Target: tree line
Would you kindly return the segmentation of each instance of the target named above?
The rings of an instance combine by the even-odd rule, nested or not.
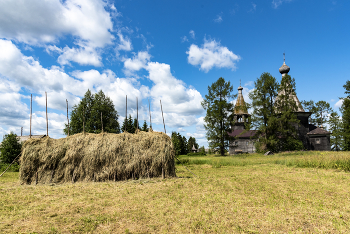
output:
[[[298,109],[303,108],[306,112],[312,112],[308,122],[332,132],[331,137],[332,150],[350,150],[350,80],[344,85],[346,97],[342,98],[343,103],[340,109],[342,116],[333,110],[328,102],[324,101],[302,100],[300,106],[292,96],[296,96],[296,86],[295,79],[287,74],[284,75],[280,83],[270,74],[266,72],[261,75],[254,83],[254,89],[249,93],[249,97],[252,101],[250,104],[246,103],[248,109],[252,108],[251,115],[251,122],[244,125],[247,130],[255,129],[259,138],[255,145],[256,149],[261,152],[270,151],[275,152],[293,150],[300,150],[304,148],[303,144],[299,137],[295,127],[299,122],[295,114]],[[221,77],[208,88],[208,93],[202,101],[202,105],[206,112],[205,121],[206,136],[210,147],[218,149],[222,156],[228,147],[230,138],[228,133],[232,131],[230,126],[234,124],[233,114],[234,110],[233,99],[237,97],[237,94],[233,94],[233,88],[230,82]]]

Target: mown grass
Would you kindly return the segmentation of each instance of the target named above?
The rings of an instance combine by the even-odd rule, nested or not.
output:
[[[297,167],[306,168],[341,169],[339,170],[350,171],[350,154],[347,152],[335,152],[303,151],[297,151],[293,152],[286,152],[273,155],[265,156],[261,154],[243,154],[239,155],[229,156],[222,157],[217,155],[201,156],[196,156],[196,157],[184,155],[179,155],[180,161],[184,164],[190,164],[201,165],[206,164],[210,165],[214,167],[229,166],[244,166],[249,165],[272,164],[278,164]],[[177,164],[181,164],[178,161]]]
[[[45,185],[20,185],[17,172],[6,173],[0,180],[0,233],[169,233],[334,233],[350,233],[350,173],[340,169],[301,168],[287,165],[286,161],[300,160],[322,154],[316,153],[293,153],[269,156],[253,155],[245,155],[224,158],[211,156],[190,158],[182,156],[180,160],[208,160],[206,164],[197,164],[189,163],[185,165],[198,176],[196,178],[181,165],[177,165],[178,178],[129,180],[124,182],[88,182]],[[346,158],[346,153],[334,154],[335,159],[342,157]]]

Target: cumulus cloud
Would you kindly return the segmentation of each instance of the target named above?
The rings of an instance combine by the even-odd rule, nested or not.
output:
[[[342,106],[343,100],[344,99],[341,99],[335,103],[334,107],[336,108],[340,108]]]
[[[57,60],[59,64],[64,65],[69,65],[71,61],[75,62],[81,65],[85,65],[102,66],[102,62],[101,61],[102,59],[100,55],[96,50],[95,48],[89,47],[70,48],[66,46],[66,47],[61,50],[56,49],[58,48],[53,48],[54,50],[52,51],[62,52],[62,53],[58,58]]]
[[[216,42],[215,40],[204,40],[204,43],[201,48],[194,44],[192,44],[187,52],[188,56],[188,62],[192,65],[196,66],[200,65],[200,70],[207,72],[214,67],[221,68],[230,68],[235,71],[236,67],[236,63],[242,58],[235,54],[226,47],[220,45],[220,42]]]
[[[157,105],[161,98],[163,105],[163,109],[165,112],[192,115],[198,114],[202,113],[203,109],[201,105],[202,97],[200,93],[196,90],[192,88],[187,88],[184,82],[173,77],[170,71],[170,65],[162,63],[154,62],[149,62],[146,69],[149,73],[149,78],[154,84],[151,89],[150,94],[154,99]]]
[[[55,0],[48,1],[34,0],[29,1],[0,1],[0,37],[15,40],[29,44],[50,43],[55,42],[61,36],[67,34],[71,34],[81,39],[90,43],[90,46],[101,47],[112,42],[113,36],[111,33],[113,26],[110,15],[105,9],[106,5],[103,1],[97,0],[69,0],[65,1]]]

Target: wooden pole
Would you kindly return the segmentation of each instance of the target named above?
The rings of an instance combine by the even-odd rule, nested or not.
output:
[[[166,134],[166,130],[165,125],[163,113],[161,99],[160,101],[161,108],[162,114],[163,122],[165,134]]]
[[[23,134],[23,127],[21,127],[21,137]]]
[[[127,94],[126,96],[126,109],[125,122],[125,133],[127,130]]]
[[[103,132],[103,124],[102,111],[101,114],[101,120],[102,130],[102,134]]]
[[[83,106],[83,133],[85,136],[85,109]]]
[[[68,129],[68,137],[69,135],[69,123],[68,110],[68,101],[66,98],[67,110],[67,115]]]
[[[30,139],[31,137],[31,133],[32,119],[32,93],[31,95],[30,110]]]
[[[45,92],[46,100],[46,120],[47,134],[45,135],[49,136],[48,133],[48,119],[47,106],[47,92]]]
[[[150,104],[150,100],[148,99],[149,104],[149,108],[150,122],[150,131],[152,128],[151,117]]]
[[[138,130],[138,98],[136,97],[137,111],[137,123],[136,130]]]

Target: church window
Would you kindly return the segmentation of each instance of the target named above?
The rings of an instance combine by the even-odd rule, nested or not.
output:
[[[315,140],[316,144],[320,144],[321,142],[320,143],[320,138],[316,138]]]

